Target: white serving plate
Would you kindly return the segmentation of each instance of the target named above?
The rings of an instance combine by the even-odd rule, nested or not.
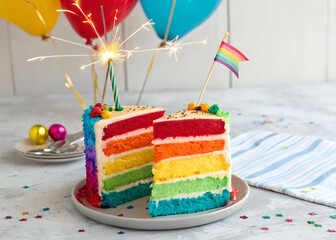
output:
[[[72,199],[75,206],[82,214],[92,219],[102,223],[114,226],[126,228],[146,230],[161,230],[187,228],[206,224],[226,218],[240,209],[247,201],[249,193],[249,187],[242,179],[236,176],[232,175],[232,182],[234,187],[239,190],[236,196],[236,200],[231,201],[229,205],[205,211],[194,213],[155,217],[151,217],[146,209],[147,205],[148,196],[126,203],[115,208],[102,208],[94,207],[84,199],[84,197],[79,195],[79,190],[85,183],[85,179],[78,182],[72,192]],[[133,206],[133,209],[128,209],[127,206]],[[123,216],[118,216],[119,214],[123,214]]]

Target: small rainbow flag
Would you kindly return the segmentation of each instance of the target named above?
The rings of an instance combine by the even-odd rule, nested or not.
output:
[[[244,54],[243,54],[238,50],[229,44],[224,41],[222,41],[214,60],[222,64],[230,69],[237,77],[238,79],[239,66],[239,62],[245,61],[249,61],[248,60]]]

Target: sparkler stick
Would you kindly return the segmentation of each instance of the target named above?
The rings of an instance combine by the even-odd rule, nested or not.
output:
[[[105,80],[103,92],[101,103],[102,105],[104,102],[105,94],[106,90],[107,82],[111,66],[111,61],[109,61],[108,64],[106,75]]]
[[[205,90],[208,82],[212,73],[214,66],[216,62],[215,60],[214,60],[209,72],[205,83],[204,85],[201,93],[197,103],[197,105],[198,107],[200,103]],[[229,35],[229,33],[227,32],[224,37],[223,41],[226,42]]]
[[[155,60],[158,52],[159,51],[158,49],[164,46],[168,37],[170,27],[174,11],[176,2],[176,0],[173,0],[171,9],[169,17],[165,34],[163,42],[159,45],[157,49],[154,53],[151,61],[146,74],[142,87],[140,91],[138,99],[136,105],[139,105],[140,101],[144,91],[145,86],[147,82],[148,78],[150,74]]]
[[[98,79],[97,74],[95,69],[95,65],[93,63],[91,70],[92,70],[92,74],[94,89],[94,104],[98,103],[97,102],[97,91],[101,98],[101,94],[100,89],[98,85]],[[92,62],[94,62],[94,57],[92,54],[91,57]],[[92,52],[94,51],[92,50],[91,50]]]

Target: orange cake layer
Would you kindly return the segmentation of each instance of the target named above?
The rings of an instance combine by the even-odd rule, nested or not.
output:
[[[166,144],[155,145],[154,147],[155,151],[154,162],[157,163],[164,159],[182,156],[186,156],[193,155],[209,153],[216,151],[222,151],[224,148],[225,141],[223,140],[214,140],[212,141],[197,141],[185,142]]]
[[[107,157],[113,154],[117,154],[135,149],[153,145],[152,144],[153,136],[153,132],[145,132],[147,133],[139,134],[140,135],[124,138],[126,139],[113,140],[106,142],[106,146],[103,150],[103,151]]]

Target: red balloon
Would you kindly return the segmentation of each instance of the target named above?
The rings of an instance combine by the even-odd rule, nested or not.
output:
[[[79,5],[85,14],[87,15],[91,13],[91,19],[94,24],[97,31],[100,36],[104,35],[104,28],[102,14],[101,10],[101,6],[103,6],[106,28],[107,32],[113,28],[114,17],[117,9],[118,11],[117,16],[116,25],[122,21],[129,14],[136,4],[137,0],[78,0]],[[90,43],[90,39],[97,38],[97,35],[89,23],[83,23],[86,19],[80,11],[74,4],[77,1],[73,0],[61,0],[62,10],[69,10],[77,14],[77,15],[70,13],[65,13],[66,16],[73,28],[81,37],[86,38]]]

